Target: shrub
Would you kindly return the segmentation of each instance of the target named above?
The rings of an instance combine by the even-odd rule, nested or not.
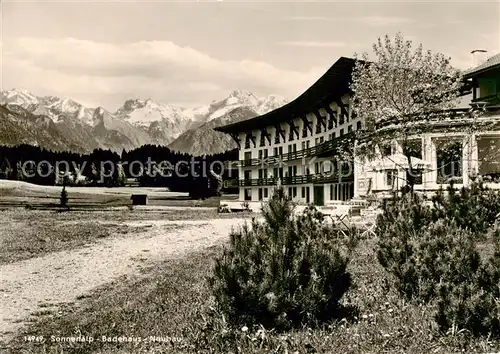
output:
[[[210,281],[219,308],[232,325],[255,325],[260,324],[267,328],[275,328],[281,330],[306,324],[311,325],[336,318],[342,313],[342,306],[338,303],[351,284],[351,276],[346,270],[352,245],[347,246],[341,236],[341,232],[325,222],[324,216],[312,207],[306,209],[302,215],[294,218],[292,202],[285,196],[283,189],[279,187],[269,201],[263,205],[264,223],[252,221],[251,228],[247,225],[230,235],[230,244],[216,260],[214,274]]]
[[[443,281],[449,281],[459,273],[470,274],[477,272],[479,254],[476,249],[477,242],[483,240],[489,228],[493,225],[500,210],[500,195],[496,192],[488,189],[479,181],[468,187],[461,188],[458,192],[452,185],[448,189],[446,194],[442,189],[432,198],[432,207],[425,205],[422,198],[414,194],[404,194],[401,199],[385,203],[383,207],[383,213],[378,218],[375,232],[378,237],[378,257],[380,264],[394,277],[396,289],[407,298],[428,301],[437,295],[437,285]]]
[[[387,204],[377,222],[376,232],[379,238],[377,255],[380,263],[393,277],[395,287],[402,295],[408,299],[426,302],[435,297],[438,291],[438,284],[444,279],[453,283],[466,280],[468,275],[476,271],[479,264],[479,258],[471,234],[445,218],[432,223],[430,208],[423,205],[421,198],[405,196],[394,204]]]
[[[468,274],[464,274],[464,279],[461,283],[456,282],[444,281],[440,285],[436,316],[435,317],[438,324],[443,331],[451,330],[455,332],[459,330],[467,330],[475,335],[484,335],[488,334],[498,338],[500,334],[500,251],[499,243],[500,237],[500,228],[497,228],[490,233],[491,237],[489,241],[493,241],[495,250],[493,255],[484,259],[474,272]]]
[[[479,183],[467,188],[463,188],[458,192],[451,187],[446,195],[442,190],[433,199],[433,206],[425,206],[422,199],[415,195],[405,195],[400,199],[383,205],[383,214],[377,219],[376,232],[378,236],[378,260],[391,276],[396,289],[406,298],[420,302],[436,301],[435,320],[442,331],[466,330],[475,335],[486,334],[493,334],[500,337],[500,231],[497,224],[494,228],[498,205],[498,194],[487,189]],[[486,254],[494,243],[493,255]]]
[[[66,190],[66,186],[64,185],[60,195],[60,206],[65,207],[67,207],[68,199],[68,194]]]
[[[473,231],[478,237],[482,237],[486,232],[494,223],[500,211],[500,194],[496,191],[487,188],[480,180],[471,184],[470,187],[463,187],[459,190],[450,185],[445,193],[441,190],[432,198],[433,204],[433,221],[444,218],[451,219],[456,222],[458,227]]]

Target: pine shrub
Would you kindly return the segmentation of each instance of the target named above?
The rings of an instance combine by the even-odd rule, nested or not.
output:
[[[66,186],[64,185],[62,190],[60,194],[60,206],[65,207],[67,207],[68,199],[68,194],[66,190]]]
[[[456,332],[462,330],[466,330],[474,335],[489,335],[498,338],[500,337],[500,249],[499,245],[500,235],[500,228],[496,227],[490,234],[488,241],[494,243],[494,254],[489,257],[483,257],[475,271],[463,275],[462,282],[453,282],[446,279],[440,284],[437,307],[436,320],[441,330]]]
[[[263,207],[264,222],[253,221],[230,234],[230,244],[216,261],[214,274],[210,281],[219,309],[232,325],[262,325],[266,328],[273,328],[283,330],[307,324],[312,325],[335,318],[344,313],[339,301],[351,285],[351,277],[346,269],[354,243],[345,242],[343,234],[325,221],[324,216],[313,207],[309,207],[300,215],[294,218],[294,208],[292,203],[280,187]]]
[[[408,299],[426,302],[436,297],[438,290],[438,284],[444,279],[454,282],[459,282],[478,269],[479,257],[473,239],[468,231],[460,228],[450,220],[444,219],[432,222],[432,210],[423,204],[421,198],[415,196],[412,198],[407,195],[395,203],[386,205],[383,213],[377,223],[376,232],[379,238],[378,243],[378,258],[381,265],[392,275],[396,289]]]
[[[473,231],[477,237],[482,238],[495,221],[500,212],[500,192],[489,189],[480,181],[476,181],[468,187],[463,187],[459,190],[450,185],[445,193],[441,190],[432,198],[433,204],[433,220],[435,221],[442,218],[451,219],[455,221],[458,227]]]
[[[453,186],[449,187],[446,194],[442,189],[432,199],[432,205],[426,205],[421,197],[412,193],[405,194],[399,199],[388,202],[383,206],[383,212],[377,221],[376,232],[378,239],[378,258],[380,263],[393,277],[397,290],[407,298],[427,302],[438,295],[437,286],[444,281],[452,281],[459,274],[475,274],[479,265],[479,255],[476,248],[478,242],[484,241],[486,233],[493,225],[500,210],[500,195],[496,192],[488,189],[480,181],[457,191]]]
[[[405,195],[400,199],[386,203],[383,207],[383,212],[377,221],[376,230],[378,238],[378,260],[390,275],[396,289],[405,298],[419,302],[436,302],[435,320],[443,332],[465,330],[474,335],[490,334],[500,338],[500,231],[496,220],[499,208],[499,198],[497,193],[486,188],[480,183],[475,183],[469,188],[463,188],[459,191],[449,187],[448,192],[440,191],[432,200],[432,205],[426,205],[420,196],[412,194]]]

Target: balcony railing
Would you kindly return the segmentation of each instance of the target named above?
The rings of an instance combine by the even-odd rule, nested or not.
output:
[[[291,185],[313,183],[327,183],[348,182],[352,182],[354,178],[353,174],[346,170],[342,174],[337,171],[333,173],[315,174],[286,177],[281,178],[281,185]],[[261,186],[277,185],[277,179],[273,178],[262,178],[260,179],[245,179],[239,180],[240,187]]]
[[[500,103],[500,93],[495,93],[495,94],[479,97],[471,101],[475,103],[479,102],[483,102],[487,103],[487,106],[492,105],[499,105]]]
[[[291,161],[314,156],[322,156],[334,153],[337,147],[343,142],[348,141],[348,139],[354,137],[354,131],[343,136],[325,142],[316,146],[292,152],[284,153],[280,155],[275,155],[260,159],[257,158],[251,159],[240,160],[240,167],[244,167],[264,165],[269,165],[278,164],[280,161],[283,162]]]

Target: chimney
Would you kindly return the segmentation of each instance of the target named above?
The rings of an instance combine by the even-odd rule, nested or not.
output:
[[[482,49],[476,49],[471,52],[473,59],[473,67],[476,67],[484,63],[487,59],[487,51]]]

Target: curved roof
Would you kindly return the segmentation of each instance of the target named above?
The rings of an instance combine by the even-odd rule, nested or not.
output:
[[[350,91],[351,74],[355,64],[355,60],[351,58],[341,57],[330,67],[326,73],[322,76],[308,89],[296,99],[281,107],[265,114],[250,119],[219,127],[214,128],[215,130],[227,133],[235,133],[259,128],[283,122],[295,117],[299,117],[325,106]]]

